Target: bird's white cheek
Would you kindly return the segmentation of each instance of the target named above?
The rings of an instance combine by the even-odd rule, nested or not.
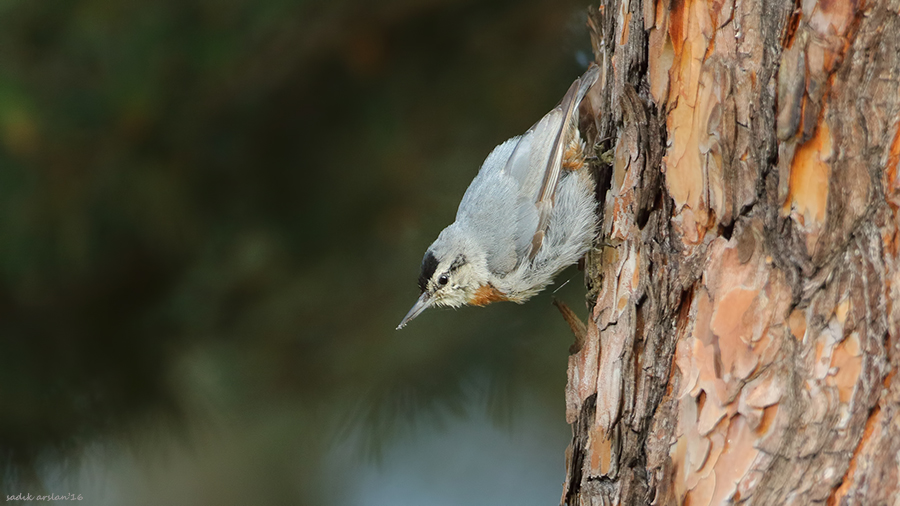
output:
[[[465,304],[467,299],[465,294],[459,285],[451,285],[449,290],[440,291],[435,293],[435,305],[449,307],[458,307]]]

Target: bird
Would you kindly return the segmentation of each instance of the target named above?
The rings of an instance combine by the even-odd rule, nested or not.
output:
[[[420,296],[396,328],[400,330],[429,307],[483,306],[498,301],[524,302],[547,286],[560,271],[577,262],[591,246],[598,229],[597,203],[593,181],[585,161],[587,148],[579,130],[579,105],[598,80],[599,68],[592,64],[586,72],[572,83],[560,103],[523,134],[503,142],[492,150],[462,197],[454,222],[445,228],[427,249],[422,260],[418,282]]]

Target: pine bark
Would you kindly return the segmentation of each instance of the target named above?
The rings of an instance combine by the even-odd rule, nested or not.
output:
[[[590,11],[589,22],[602,84],[590,97],[597,117],[597,139],[611,138],[612,164],[599,170],[605,174],[602,233],[585,263],[590,313],[586,335],[577,342],[569,361],[566,406],[573,433],[562,500],[565,505],[856,504],[900,504],[900,341],[900,218],[900,0],[850,1],[644,1],[612,0]]]

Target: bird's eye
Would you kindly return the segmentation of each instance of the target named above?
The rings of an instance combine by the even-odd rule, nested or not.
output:
[[[438,282],[441,285],[445,285],[448,283],[449,279],[447,274],[444,274],[439,277]]]

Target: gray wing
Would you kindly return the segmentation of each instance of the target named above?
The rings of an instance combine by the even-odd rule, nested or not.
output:
[[[599,75],[598,67],[592,67],[572,84],[560,104],[552,110],[521,136],[515,137],[496,147],[487,158],[462,199],[456,219],[477,237],[486,251],[489,269],[493,272],[504,275],[526,258],[533,258],[539,249],[550,218],[564,151],[573,134],[578,103]]]
[[[541,247],[550,219],[566,146],[576,133],[578,105],[599,76],[599,67],[591,66],[585,74],[574,81],[557,107],[552,110],[522,136],[515,150],[510,157],[505,169],[509,174],[520,182],[525,207],[521,209],[516,248],[520,259],[526,255],[533,259]]]
[[[518,182],[503,170],[509,157],[520,141],[520,137],[514,137],[496,147],[489,155],[466,191],[460,203],[455,220],[473,238],[479,242],[479,248],[485,252],[488,269],[492,272],[501,276],[513,270],[518,262],[515,239],[515,231],[518,227],[516,211],[519,207],[520,190]]]

